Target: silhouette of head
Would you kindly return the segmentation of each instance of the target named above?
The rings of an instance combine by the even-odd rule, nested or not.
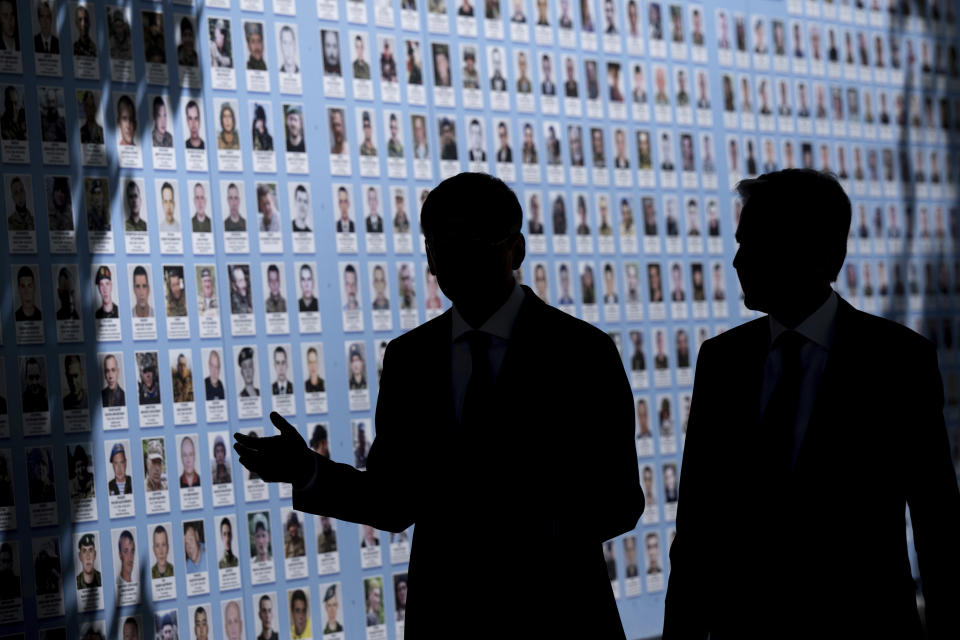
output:
[[[484,310],[493,304],[490,313],[502,303],[513,283],[513,271],[519,268],[525,255],[525,242],[521,233],[522,209],[516,195],[503,181],[483,173],[461,173],[442,182],[430,192],[422,207],[421,224],[426,243],[429,270],[435,276],[442,291],[462,312],[468,309]]]
[[[851,203],[834,175],[809,169],[787,169],[738,182],[737,191],[744,202],[736,237],[739,247],[733,262],[744,292],[744,303],[748,308],[768,313],[779,319],[787,320],[799,313],[798,321],[810,314],[827,295],[830,283],[836,280],[845,258],[847,238],[851,222]]]

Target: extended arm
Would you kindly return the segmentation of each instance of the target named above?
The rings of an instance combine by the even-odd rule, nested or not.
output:
[[[310,450],[296,429],[275,411],[270,418],[281,434],[268,438],[249,438],[237,433],[235,448],[240,455],[240,463],[259,474],[265,481],[281,481],[293,484],[293,507],[300,511],[328,516],[340,520],[371,525],[378,529],[390,531],[403,531],[413,523],[407,503],[398,498],[395,488],[396,481],[403,476],[404,454],[398,443],[399,437],[392,425],[399,422],[390,415],[398,409],[389,400],[393,398],[388,354],[392,353],[389,346],[385,354],[376,414],[377,436],[370,448],[366,471],[360,471],[349,465],[332,461]]]

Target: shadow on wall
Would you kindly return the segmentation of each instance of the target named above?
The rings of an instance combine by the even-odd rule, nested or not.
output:
[[[892,93],[894,113],[889,117],[896,133],[895,158],[883,159],[884,171],[894,171],[897,165],[903,221],[901,233],[894,232],[890,221],[895,214],[893,199],[886,201],[887,213],[876,204],[874,227],[879,241],[885,227],[892,278],[892,296],[880,302],[894,301],[881,307],[882,315],[910,327],[936,343],[940,357],[941,373],[946,384],[945,413],[954,461],[960,461],[960,421],[956,351],[960,332],[955,302],[960,296],[960,265],[954,249],[960,242],[960,202],[958,145],[960,141],[960,103],[949,89],[960,84],[958,53],[956,1],[928,2],[921,0],[891,0],[886,67],[902,71],[902,84]],[[959,195],[948,201],[950,190]],[[949,285],[952,261],[953,288]],[[854,228],[859,214],[854,210]],[[864,286],[870,273],[864,271]],[[914,576],[919,580],[913,558]],[[882,287],[887,283],[881,279],[877,286]],[[941,188],[945,195],[936,196]]]
[[[11,263],[39,262],[41,297],[54,293],[52,301],[44,301],[48,321],[64,303],[79,309],[84,341],[74,345],[61,345],[55,352],[40,345],[19,346],[9,330],[2,350],[6,360],[19,364],[22,357],[46,355],[48,385],[58,376],[59,359],[63,354],[82,353],[90,416],[94,426],[100,422],[102,378],[91,310],[100,306],[99,296],[86,294],[95,290],[94,263],[113,262],[120,251],[126,213],[126,177],[149,177],[153,170],[135,171],[120,168],[116,141],[120,134],[120,116],[126,121],[128,104],[134,105],[134,134],[139,141],[151,135],[155,95],[164,93],[169,123],[192,96],[202,101],[202,89],[183,89],[177,73],[178,43],[184,18],[192,22],[196,50],[199,55],[199,36],[207,31],[200,21],[201,7],[177,6],[178,12],[164,17],[160,6],[107,7],[89,2],[85,8],[72,2],[52,2],[41,10],[40,2],[19,2],[19,32],[23,39],[23,105],[37,104],[37,110],[28,108],[26,120],[35,211],[50,211],[50,221],[36,215],[37,254],[11,258]],[[112,475],[104,447],[104,429],[53,436],[48,442],[24,440],[24,422],[15,383],[8,379],[12,464],[19,532],[21,588],[24,598],[24,629],[67,627],[67,637],[81,637],[96,620],[104,620],[106,638],[119,638],[129,617],[138,615],[139,637],[149,637],[155,624],[160,625],[150,586],[149,540],[142,529],[134,536],[139,569],[140,604],[117,608],[116,572],[120,565],[119,546],[101,525],[96,552],[102,573],[104,611],[80,612],[76,583],[84,567],[77,561],[79,536],[95,528],[89,523],[73,523],[70,497],[76,476],[77,446],[92,440],[92,450],[84,452],[94,469],[97,510],[102,524],[107,516],[106,486]],[[62,92],[70,166],[58,171],[42,164],[41,139],[47,132],[41,109],[47,102],[47,86]],[[29,453],[47,446],[52,453],[42,457],[56,483],[56,510],[60,526],[29,528],[29,504],[39,473],[27,459]],[[53,6],[53,26],[61,44],[62,77],[38,76],[34,63],[33,26],[42,10]],[[47,194],[63,185],[62,175],[70,181],[64,190],[75,213],[70,227],[56,221]],[[102,222],[99,201],[109,213],[106,223],[115,235],[113,253],[91,254],[91,237]],[[77,267],[73,295],[59,295],[57,275],[51,287],[46,286],[54,264],[75,262]],[[75,229],[78,241],[75,255],[55,256],[55,239],[41,232],[46,223],[51,231],[60,228]],[[148,92],[146,64],[149,55],[165,56],[170,76],[167,86],[153,84]],[[62,589],[65,618],[45,618],[38,623],[39,600]],[[133,82],[111,82],[111,52],[132,57]],[[81,136],[86,143],[101,138],[106,150],[106,166],[85,166]],[[50,394],[51,433],[65,434],[63,410],[56,391]],[[140,457],[140,447],[129,432],[122,432],[132,445],[127,453],[127,473],[139,484],[134,457]],[[87,9],[93,14],[88,40],[74,41]],[[0,308],[11,309],[15,306],[13,287],[0,287]],[[74,77],[76,65],[98,71],[98,80]],[[151,47],[158,35],[151,29],[154,15],[160,18],[162,50]],[[104,125],[102,133],[83,127],[91,114]],[[33,555],[33,538],[52,537]],[[177,620],[180,633],[185,634],[190,623],[185,618]],[[48,322],[45,328],[47,344],[55,344]],[[155,291],[164,281],[161,274],[156,274]],[[153,209],[141,194],[142,210]],[[118,94],[129,95],[117,109]],[[127,21],[114,21],[114,11]],[[176,608],[178,601],[171,599],[169,608]],[[124,528],[122,519],[114,528]]]

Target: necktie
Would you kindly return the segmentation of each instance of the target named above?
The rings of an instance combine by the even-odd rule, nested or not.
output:
[[[767,404],[761,423],[762,433],[772,441],[774,461],[778,469],[788,473],[792,468],[794,455],[795,426],[800,394],[800,385],[803,371],[800,356],[800,350],[807,340],[803,335],[791,330],[786,330],[776,339],[781,352],[782,362],[781,374]]]
[[[468,383],[461,414],[461,425],[481,426],[484,421],[490,401],[493,387],[493,378],[489,363],[489,357],[490,335],[476,330],[471,330],[465,336],[470,347],[471,357],[471,375]]]

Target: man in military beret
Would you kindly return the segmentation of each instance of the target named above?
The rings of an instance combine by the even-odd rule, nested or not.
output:
[[[262,23],[256,22],[245,22],[243,26],[249,55],[246,65],[247,70],[267,71],[267,67],[263,55],[264,50],[263,35],[263,28]]]
[[[168,488],[167,481],[163,474],[163,465],[164,461],[162,440],[158,439],[152,439],[147,442],[147,464],[146,491],[166,491]]]
[[[326,591],[324,597],[324,605],[327,617],[327,622],[323,630],[324,635],[343,631],[343,626],[338,622],[339,608],[338,596],[336,585],[331,585]]]
[[[114,304],[112,297],[112,274],[110,268],[106,265],[102,265],[97,270],[95,277],[95,281],[101,300],[101,306],[95,311],[95,317],[97,320],[110,318],[119,318],[118,307]]]
[[[131,477],[126,474],[126,467],[127,461],[123,443],[116,442],[111,450],[109,461],[113,468],[114,478],[108,482],[108,491],[109,495],[128,495],[132,494],[132,484]]]
[[[95,537],[93,533],[88,533],[81,536],[78,546],[81,570],[76,577],[76,586],[78,590],[102,587],[102,580],[100,571],[96,569],[95,564],[97,555]]]

